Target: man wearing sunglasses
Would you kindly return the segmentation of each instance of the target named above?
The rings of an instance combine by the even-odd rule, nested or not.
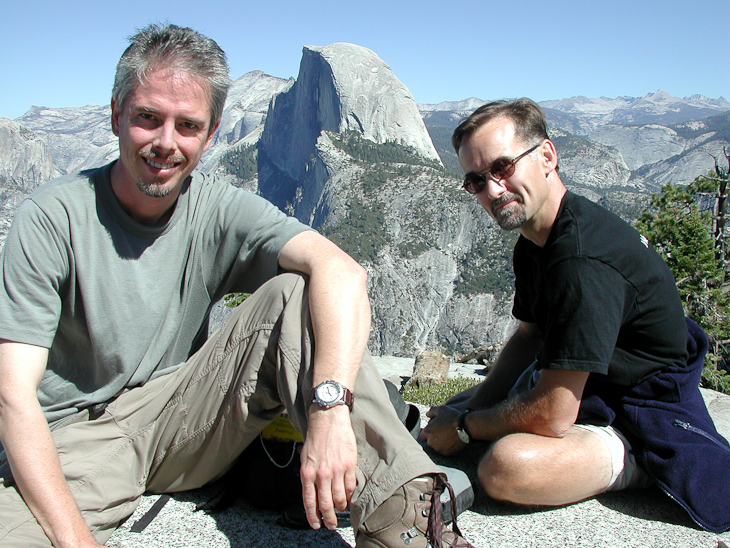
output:
[[[494,442],[479,464],[479,480],[490,497],[528,505],[560,505],[575,502],[609,490],[643,487],[654,481],[705,528],[718,531],[730,528],[730,511],[717,509],[730,497],[728,482],[713,481],[720,462],[730,467],[730,447],[714,428],[697,386],[707,339],[694,322],[686,322],[672,273],[647,240],[625,222],[589,200],[567,191],[559,176],[557,150],[548,136],[545,117],[538,105],[529,99],[493,102],[479,108],[456,128],[452,141],[465,175],[463,186],[504,230],[518,230],[521,235],[514,251],[515,295],[513,313],[520,323],[483,383],[428,411],[431,418],[421,437],[435,450],[446,455],[456,454],[476,439]]]

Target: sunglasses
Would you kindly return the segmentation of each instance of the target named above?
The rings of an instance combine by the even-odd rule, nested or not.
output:
[[[537,149],[540,145],[538,144],[512,159],[502,157],[495,160],[490,167],[478,173],[469,173],[464,176],[463,188],[470,194],[478,194],[484,190],[487,184],[487,177],[491,178],[494,182],[498,182],[513,175],[516,163],[525,156]]]

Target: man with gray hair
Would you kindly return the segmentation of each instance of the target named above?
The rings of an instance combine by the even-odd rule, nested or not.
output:
[[[697,324],[685,320],[674,278],[663,260],[631,226],[591,201],[567,191],[558,174],[558,156],[540,107],[529,99],[491,102],[479,108],[456,128],[452,141],[465,175],[463,186],[503,229],[521,232],[514,253],[515,294],[513,313],[520,323],[482,384],[429,411],[431,419],[421,436],[436,451],[449,455],[457,453],[473,440],[494,441],[478,467],[479,480],[490,497],[528,505],[560,505],[575,502],[605,491],[647,486],[653,481],[691,514],[695,522],[712,531],[730,529],[730,482],[716,480],[716,470],[730,469],[730,445],[715,429],[697,386],[708,341]]]
[[[92,547],[104,544],[119,523],[131,515],[144,492],[172,492],[200,487],[220,477],[267,424],[285,410],[305,439],[301,454],[302,495],[308,521],[313,528],[337,526],[336,512],[350,506],[358,546],[471,546],[455,533],[441,530],[439,497],[445,486],[443,475],[401,424],[366,347],[370,326],[365,270],[330,241],[254,195],[194,170],[219,124],[229,83],[226,57],[215,42],[188,28],[152,25],[136,34],[119,62],[113,91],[111,125],[119,140],[120,158],[107,166],[54,180],[29,196],[19,207],[4,248],[0,297],[0,547]],[[207,339],[208,315],[214,303],[230,292],[253,293],[221,328]]]

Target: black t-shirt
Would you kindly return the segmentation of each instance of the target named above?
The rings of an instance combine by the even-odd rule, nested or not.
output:
[[[686,328],[682,307],[671,271],[645,238],[620,218],[581,196],[568,192],[563,199],[556,222],[543,249],[523,237],[518,240],[514,256],[516,292],[513,314],[519,320],[537,324],[545,342],[539,359],[540,368],[582,371],[596,374],[604,381],[625,386],[634,385],[670,365],[680,365],[686,362]]]

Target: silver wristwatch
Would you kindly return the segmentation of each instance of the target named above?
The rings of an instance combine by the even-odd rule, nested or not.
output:
[[[468,444],[472,441],[470,436],[466,429],[465,421],[467,416],[472,410],[468,408],[461,412],[458,418],[456,430],[457,435],[463,443]]]
[[[347,405],[352,412],[354,397],[351,391],[336,381],[332,380],[326,380],[314,388],[314,397],[313,402],[326,409],[339,405]]]

